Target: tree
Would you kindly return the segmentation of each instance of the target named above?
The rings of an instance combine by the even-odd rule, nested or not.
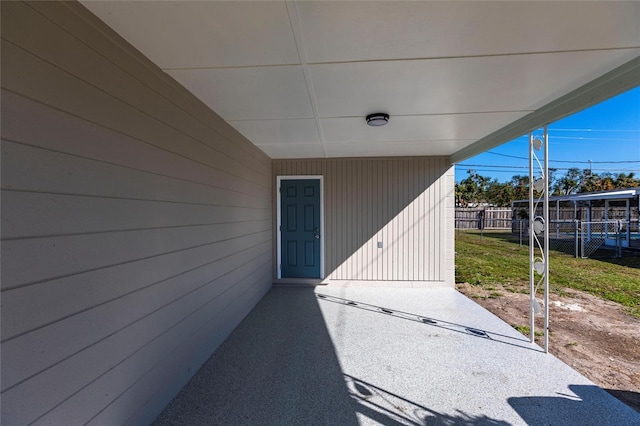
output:
[[[514,199],[514,188],[509,182],[501,183],[494,179],[487,185],[486,194],[486,200],[489,204],[497,206],[509,206]]]
[[[513,200],[529,199],[529,175],[516,175],[511,178],[510,184],[513,189]]]
[[[611,190],[615,189],[615,181],[611,173],[602,173],[597,185],[598,189],[598,191],[602,191]]]
[[[583,172],[583,178],[578,192],[594,192],[599,190],[599,175],[595,174],[589,169],[585,169]]]
[[[486,192],[489,181],[490,183],[490,178],[479,175],[473,170],[468,170],[469,176],[455,186],[456,205],[465,207],[472,203],[478,203],[486,201]]]
[[[640,179],[635,179],[635,173],[632,172],[627,175],[625,173],[621,173],[617,174],[614,182],[615,188],[621,189],[622,188],[627,188],[640,186]]]
[[[580,187],[580,183],[582,182],[582,175],[581,171],[577,168],[570,168],[563,177],[559,178],[555,183],[553,187],[553,195],[570,195],[576,193]]]
[[[500,183],[496,178],[492,180],[488,177],[477,174],[474,170],[467,170],[468,177],[456,184],[455,189],[456,205],[466,207],[472,204],[486,203],[497,206],[509,206],[512,201],[529,199],[529,175],[514,175],[509,182]],[[569,168],[561,178],[556,178],[557,170],[550,168],[547,181],[551,195],[568,195],[576,193],[592,192],[633,187],[640,187],[640,179],[632,172],[628,174],[622,172],[615,175],[605,172],[600,174],[594,173],[589,169]]]

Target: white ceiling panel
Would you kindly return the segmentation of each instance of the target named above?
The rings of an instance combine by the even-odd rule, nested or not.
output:
[[[367,126],[364,119],[360,117],[321,119],[320,122],[325,142],[329,143],[357,141],[417,141],[459,139],[475,140],[494,130],[498,126],[504,126],[527,114],[529,112],[503,112],[501,113],[455,114],[447,115],[407,116],[395,116],[391,118],[388,124],[382,127],[373,127]]]
[[[611,63],[622,63],[634,58],[640,53],[640,49],[591,51],[546,54],[403,61],[364,62],[312,65],[311,69],[320,117],[360,116],[379,111],[395,115],[465,113],[502,111],[531,111],[555,99],[558,93],[567,93],[611,69]]]
[[[298,14],[303,30],[308,62],[344,62],[374,60],[474,56],[612,48],[623,46],[636,47],[640,42],[640,2],[622,2],[612,7],[611,2],[453,2],[422,1],[380,2],[319,2],[296,2]]]
[[[289,1],[100,1],[82,1],[84,5],[272,158],[352,157],[414,155],[447,155],[459,161],[565,115],[640,83],[640,2],[442,1]],[[377,129],[366,126],[364,116],[374,112],[385,112],[392,116],[388,125]]]
[[[295,143],[299,144],[310,143],[320,143],[320,139],[317,128],[316,120],[312,119],[296,119],[292,120],[259,120],[237,121],[228,122],[255,144],[259,146],[266,144],[286,144]]]
[[[260,149],[272,158],[284,159],[289,158],[323,158],[327,157],[324,147],[318,144],[273,144],[271,145],[263,145],[259,146]]]
[[[96,15],[109,17],[108,24],[126,39],[135,41],[135,46],[162,68],[199,68],[286,64],[299,64],[300,62],[285,3],[280,1],[231,2],[219,1],[88,1],[83,4]]]
[[[185,87],[192,92],[227,121],[264,119],[315,118],[305,82],[303,72],[300,66],[280,66],[278,67],[265,67],[231,68],[200,70],[171,70],[167,72]]]
[[[464,147],[473,142],[473,140],[447,140],[443,141],[404,141],[382,142],[350,143],[338,143],[324,144],[328,157],[358,157],[381,156],[389,156],[389,152],[393,152],[395,156],[448,156],[450,152],[454,152]]]

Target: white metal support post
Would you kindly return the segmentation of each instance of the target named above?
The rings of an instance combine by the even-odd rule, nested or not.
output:
[[[545,125],[543,140],[530,133],[529,138],[529,201],[530,205],[529,222],[530,288],[530,337],[532,344],[535,340],[535,314],[544,314],[544,350],[548,354],[549,306],[549,211],[549,196],[548,191],[549,187],[548,170],[548,129]],[[537,289],[541,283],[544,287],[544,313],[536,297]],[[544,161],[542,165],[535,152],[543,148]],[[538,173],[534,174],[534,161],[536,164]],[[542,200],[541,213],[538,212],[538,206]]]
[[[549,149],[548,126],[545,124],[544,131],[544,169],[543,174],[545,183],[544,190],[544,199],[543,214],[545,226],[544,229],[544,257],[543,255],[544,263],[544,347],[545,353],[548,353],[549,321],[549,225],[549,183],[548,175],[549,169],[548,165],[549,159]]]
[[[534,178],[533,165],[534,154],[533,141],[533,133],[529,133],[529,225],[528,229],[529,233],[529,248],[530,266],[529,268],[530,282],[530,337],[531,343],[534,343],[535,337],[535,312],[534,308],[535,296],[535,275],[534,268],[535,250],[534,227],[534,220],[536,216],[536,207],[534,203],[534,189],[533,182]]]

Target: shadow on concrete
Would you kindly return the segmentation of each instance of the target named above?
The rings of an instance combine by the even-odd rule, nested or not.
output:
[[[623,402],[632,408],[637,412],[640,413],[640,393],[638,392],[622,390],[609,389],[605,389],[607,392]]]
[[[369,304],[319,293],[315,296],[322,300],[372,312],[374,312],[424,324],[429,326],[441,328],[473,337],[490,340],[494,342],[515,346],[520,348],[537,352],[545,352],[540,348],[531,344],[529,340],[524,336],[511,336],[490,331],[479,329],[472,326],[464,325],[433,318]]]
[[[483,416],[472,416],[460,411],[455,414],[440,413],[362,380],[343,373],[313,288],[274,288],[269,292],[200,369],[155,421],[153,425],[300,425],[307,424],[348,426],[373,423],[386,425],[471,424],[501,425],[505,423]]]
[[[603,399],[602,395],[604,391],[597,386],[581,385],[570,385],[569,389],[576,395],[559,394],[553,397],[546,396],[518,397],[509,398],[508,402],[511,406],[527,424],[555,424],[567,426],[600,425],[623,425],[640,424],[640,419],[632,410],[621,402],[612,397]],[[618,408],[612,409],[612,404],[620,404]],[[584,414],[588,412],[588,417]]]
[[[336,354],[312,289],[272,289],[266,295],[203,366],[156,420],[154,425],[292,425],[309,424],[358,425],[356,413],[357,404],[349,395]]]
[[[345,379],[351,396],[358,404],[357,411],[363,416],[384,425],[395,425],[395,424],[420,426],[429,425],[510,425],[507,422],[496,420],[484,415],[478,416],[470,415],[459,410],[454,415],[438,412],[367,382],[345,374]]]

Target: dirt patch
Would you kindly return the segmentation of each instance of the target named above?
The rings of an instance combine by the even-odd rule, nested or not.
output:
[[[550,295],[550,316],[549,349],[551,353],[607,391],[640,412],[640,320],[626,313],[622,306],[613,302],[603,300],[586,293],[574,290],[565,290],[566,296]],[[497,285],[490,290],[464,283],[456,285],[457,289],[514,327],[529,327],[529,294],[513,293]],[[536,317],[536,330],[543,330],[543,317]],[[543,342],[541,337],[536,337],[536,342],[542,346]]]

